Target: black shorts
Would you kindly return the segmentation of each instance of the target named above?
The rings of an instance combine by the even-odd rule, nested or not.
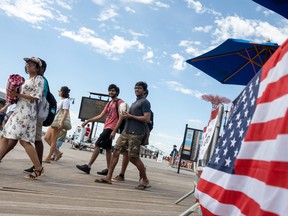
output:
[[[95,145],[104,149],[111,149],[112,147],[112,139],[110,139],[110,135],[112,132],[112,130],[110,129],[104,129],[102,133],[100,135],[95,144]]]

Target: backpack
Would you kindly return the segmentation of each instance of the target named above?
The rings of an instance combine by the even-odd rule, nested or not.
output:
[[[126,121],[126,119],[123,119],[120,126],[119,127],[117,131],[117,133],[121,134],[124,129]],[[119,111],[118,108],[119,110],[118,106],[120,106],[118,104],[119,98],[116,102],[116,107],[118,119],[119,119]]]
[[[147,124],[150,131],[152,131],[154,124],[154,114],[151,110],[150,121],[151,122],[147,123]]]
[[[154,118],[154,114],[151,110],[150,121],[150,122],[146,124],[145,134],[144,135],[141,145],[145,146],[149,144],[149,141],[150,133],[153,128],[154,122],[153,123]]]
[[[50,126],[52,123],[55,117],[57,108],[57,102],[55,98],[51,92],[50,91],[48,82],[46,78],[44,77],[43,77],[46,81],[48,85],[48,91],[46,99],[49,105],[49,111],[47,117],[43,123],[43,126]]]
[[[43,96],[41,100],[37,105],[38,106],[37,109],[38,107],[37,114],[37,120],[43,122],[45,120],[46,120],[47,117],[49,112],[49,106],[48,102],[44,96]]]

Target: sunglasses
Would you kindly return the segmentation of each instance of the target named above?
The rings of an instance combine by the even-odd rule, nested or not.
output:
[[[32,66],[36,66],[36,63],[32,62],[27,62],[26,65],[28,65],[32,67]]]

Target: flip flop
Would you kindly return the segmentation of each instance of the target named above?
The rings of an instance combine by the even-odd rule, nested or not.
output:
[[[55,161],[57,161],[62,157],[63,153],[62,153],[58,156],[56,156]]]
[[[42,163],[51,163],[51,161],[49,159],[48,161],[44,160],[43,159]]]
[[[110,181],[108,181],[104,179],[95,179],[96,184],[97,183],[108,184],[112,184],[112,182]]]
[[[136,185],[135,189],[142,190],[144,190],[151,187],[151,185],[143,185],[141,184],[137,186]]]

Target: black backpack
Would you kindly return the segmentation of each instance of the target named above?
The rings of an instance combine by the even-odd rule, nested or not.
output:
[[[47,101],[49,104],[49,112],[47,117],[45,121],[43,122],[43,126],[47,126],[46,127],[51,125],[55,117],[57,108],[57,102],[55,98],[51,92],[50,91],[48,82],[46,78],[44,77],[43,77],[46,81],[48,85],[48,89],[47,98],[46,96]]]
[[[147,123],[147,124],[150,131],[152,131],[154,124],[154,114],[151,110],[150,121],[151,122]]]

